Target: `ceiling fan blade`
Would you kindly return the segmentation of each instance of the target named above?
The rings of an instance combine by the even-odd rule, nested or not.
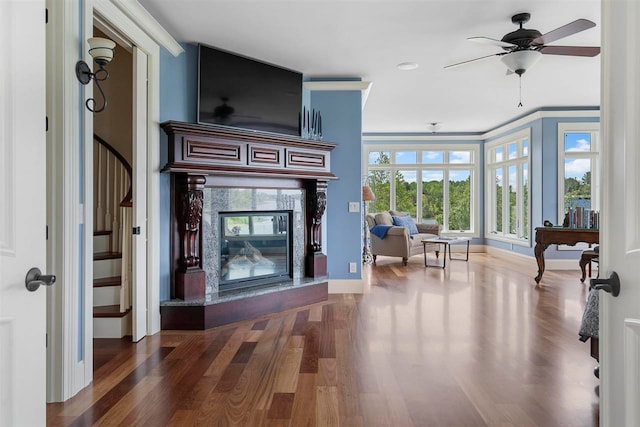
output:
[[[600,52],[600,47],[576,46],[544,46],[539,49],[539,51],[544,54],[576,56],[591,57],[597,56]]]
[[[510,76],[508,75],[515,74],[512,70],[508,69],[507,70],[505,75]]]
[[[498,53],[485,56],[457,63],[448,65],[444,67],[446,69],[455,67],[480,60],[495,56],[501,56],[507,53],[508,52],[503,52],[505,53]]]
[[[544,45],[560,39],[585,30],[593,27],[597,24],[589,20],[585,19],[579,19],[577,20],[546,33],[537,38],[532,41],[532,45]]]
[[[501,47],[517,47],[517,45],[499,40],[486,37],[472,37],[467,39],[469,41],[485,44],[488,44]]]

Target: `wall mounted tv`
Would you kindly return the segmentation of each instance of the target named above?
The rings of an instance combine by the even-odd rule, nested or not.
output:
[[[198,122],[204,124],[216,124],[283,134],[300,135],[299,119],[302,102],[302,74],[297,72],[200,44],[199,49],[199,82],[198,105]]]

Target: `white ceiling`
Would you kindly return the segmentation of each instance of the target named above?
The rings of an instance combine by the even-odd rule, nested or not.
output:
[[[312,77],[360,77],[373,83],[363,114],[363,132],[430,132],[429,122],[442,122],[439,132],[478,132],[487,130],[540,107],[573,106],[598,106],[600,101],[600,56],[589,58],[546,55],[522,77],[523,107],[518,109],[518,76],[505,76],[506,68],[497,57],[445,70],[445,65],[500,52],[500,48],[466,41],[467,37],[482,36],[498,39],[517,28],[510,19],[514,13],[531,12],[531,20],[525,27],[539,30],[543,34],[579,18],[595,21],[596,27],[558,41],[552,45],[600,46],[600,0],[494,0],[390,0],[382,1],[360,0],[340,1],[318,0],[140,0],[141,4],[180,42],[203,43],[296,70]],[[414,71],[399,71],[395,65],[407,61],[416,62],[421,66]]]

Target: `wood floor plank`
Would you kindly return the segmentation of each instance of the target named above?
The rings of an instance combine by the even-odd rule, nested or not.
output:
[[[303,350],[300,348],[287,348],[284,350],[282,363],[279,366],[276,375],[274,390],[275,393],[295,393],[297,385],[298,375],[302,358]]]
[[[297,387],[294,399],[290,424],[292,427],[303,426],[313,427],[317,425],[316,410],[317,405],[316,374],[305,374],[303,373],[299,375]]]
[[[324,306],[318,306],[314,307],[309,310],[309,314],[308,321],[312,321],[317,322],[322,321],[322,314]]]
[[[340,424],[339,419],[339,413],[338,394],[337,387],[331,386],[317,386],[316,389],[317,399],[316,412],[317,426],[337,426]]]
[[[592,373],[595,362],[589,355],[589,345],[579,341],[577,333],[589,286],[582,284],[576,262],[576,271],[549,271],[540,285],[532,281],[537,269],[535,262],[513,257],[471,253],[469,262],[453,261],[444,269],[424,268],[421,256],[411,257],[406,267],[396,258],[378,257],[376,265],[363,266],[364,294],[331,294],[325,302],[205,331],[164,331],[134,344],[129,340],[95,340],[94,383],[67,402],[47,405],[47,426],[87,425],[210,426],[305,426],[328,425],[353,426],[564,426],[597,427],[599,414],[598,381]]]
[[[337,363],[335,358],[327,359],[329,358],[320,358],[318,365],[318,385],[325,386],[338,386]]]
[[[275,392],[273,395],[267,416],[270,419],[281,419],[290,420],[292,411],[295,393],[279,393]]]

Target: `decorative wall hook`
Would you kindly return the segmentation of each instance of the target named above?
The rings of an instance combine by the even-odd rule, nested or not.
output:
[[[107,100],[99,82],[106,80],[109,76],[108,71],[104,68],[112,59],[116,43],[106,38],[94,37],[88,40],[90,48],[89,52],[99,67],[98,71],[93,72],[87,63],[81,60],[76,63],[76,76],[81,84],[86,85],[93,79],[102,96],[103,101],[100,108],[96,108],[96,102],[94,98],[88,98],[85,104],[88,110],[97,113],[103,111],[107,104]]]

